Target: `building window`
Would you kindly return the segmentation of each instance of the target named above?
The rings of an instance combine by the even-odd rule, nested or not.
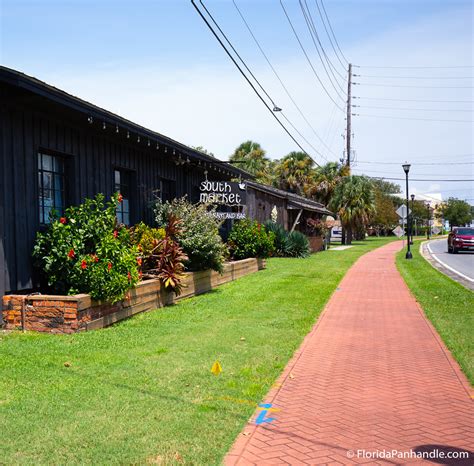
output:
[[[56,156],[40,153],[38,153],[38,175],[39,197],[39,216],[40,224],[49,224],[51,221],[51,216],[53,212],[59,215],[64,214],[65,204],[65,162],[63,158]]]
[[[163,179],[160,182],[160,199],[164,202],[173,200],[176,196],[176,185],[175,181]]]
[[[115,192],[119,192],[122,196],[122,202],[118,205],[117,210],[117,218],[118,222],[128,226],[130,223],[130,183],[131,179],[130,172],[125,170],[120,170],[116,169],[114,172],[114,180]]]

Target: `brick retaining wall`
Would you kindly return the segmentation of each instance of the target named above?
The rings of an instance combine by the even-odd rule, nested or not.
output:
[[[171,292],[166,291],[157,279],[147,280],[140,283],[128,293],[125,299],[115,304],[93,301],[89,295],[83,294],[68,296],[38,295],[7,295],[3,297],[3,312],[4,328],[8,330],[24,328],[26,330],[54,333],[73,333],[101,328],[138,313],[151,310],[171,304],[181,299],[206,292],[218,286],[259,270],[265,267],[265,261],[260,259],[246,259],[239,261],[225,263],[222,275],[211,270],[187,273],[184,279],[184,285],[181,296],[177,297]]]

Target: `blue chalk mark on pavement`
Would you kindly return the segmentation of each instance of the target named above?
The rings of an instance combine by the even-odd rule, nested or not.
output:
[[[259,425],[265,423],[270,423],[276,420],[275,418],[270,418],[272,417],[266,418],[267,413],[267,409],[262,409],[259,415],[256,419],[255,421],[256,425]],[[270,404],[262,403],[264,404],[259,404],[259,407],[264,408],[270,408],[273,406]]]

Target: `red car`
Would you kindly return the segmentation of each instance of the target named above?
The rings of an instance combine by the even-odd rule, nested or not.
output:
[[[474,250],[474,228],[466,227],[456,227],[449,233],[448,240],[448,253],[457,253],[461,250]]]

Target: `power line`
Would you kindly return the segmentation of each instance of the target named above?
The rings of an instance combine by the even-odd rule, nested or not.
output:
[[[267,109],[277,121],[284,130],[301,150],[318,166],[319,165],[306,151],[286,127],[278,118],[275,114],[273,110],[269,107],[267,103],[259,93],[253,84],[236,61],[232,55],[222,41],[205,17],[196,4],[194,0],[190,0],[192,4],[198,13],[209,29],[218,41],[221,46],[225,51],[234,64],[265,106]],[[203,6],[206,11],[207,11],[201,0],[200,2]]]
[[[280,83],[285,92],[301,116],[310,128],[314,134],[327,150],[335,156],[337,156],[318,134],[298,105],[286,86],[265,52],[262,47],[252,30],[246,19],[236,3],[235,0],[233,0],[233,3],[242,20],[247,28],[254,41],[274,74]]]
[[[286,116],[283,112],[281,112],[282,116],[287,122],[298,134],[311,148],[327,162],[329,162],[329,160],[316,149],[305,137],[295,126]]]
[[[318,48],[317,41],[322,52],[328,65],[330,71],[339,88],[342,92],[343,96],[342,100],[345,101],[346,94],[344,90],[341,86],[338,80],[333,71],[333,68],[344,82],[345,79],[334,66],[329,59],[327,55],[320,39],[314,22],[309,8],[306,0],[303,0],[304,2],[305,6],[303,6],[302,0],[300,0],[299,0],[300,8],[302,12],[313,42],[317,51],[326,73],[332,84],[332,80],[328,73],[325,65]],[[336,88],[336,92],[339,93]]]
[[[346,69],[346,65],[342,62],[337,51],[335,47],[332,39],[325,22],[320,8],[317,0],[315,0],[315,3],[317,7],[318,13],[320,17],[325,30],[330,42],[332,48],[336,57],[344,70]]]
[[[378,115],[364,114],[354,113],[351,115],[355,116],[359,116],[377,118],[385,118],[390,119],[409,120],[426,121],[441,122],[446,122],[467,123],[473,123],[473,121],[472,120],[468,120],[438,119],[423,118],[407,117],[402,117],[383,115]]]
[[[324,5],[323,0],[320,0],[326,19],[330,29],[335,42],[338,49],[341,55],[348,65],[349,62],[344,55],[340,47],[336,37],[330,21],[326,10]]]
[[[420,102],[429,103],[427,102],[436,103],[467,103],[472,104],[474,101],[472,100],[437,100],[415,99],[409,99],[387,98],[375,97],[359,96],[353,96],[353,99],[377,100],[391,101],[412,102]]]
[[[314,67],[301,41],[285,8],[282,0],[280,0],[280,4],[288,21],[293,32],[312,70],[320,84],[323,88],[325,92],[331,100],[340,110],[344,112],[343,108],[335,101],[324,85]]]
[[[402,76],[392,75],[388,76],[382,75],[369,75],[353,74],[354,77],[374,78],[401,79],[435,79],[433,80],[440,79],[442,80],[447,79],[449,80],[454,79],[470,79],[470,80],[474,79],[474,76],[469,76],[447,77],[440,77],[426,76],[422,77],[418,76]]]
[[[357,85],[367,86],[386,87],[409,88],[420,88],[424,89],[428,88],[433,89],[471,89],[474,87],[472,86],[426,86],[404,85],[391,84],[373,83],[365,83],[355,82],[352,84]]]
[[[412,163],[412,166],[416,166],[421,165],[425,166],[432,165],[470,165],[474,164],[474,162],[470,161],[472,162],[442,162],[416,163]],[[387,162],[367,161],[358,161],[358,163],[369,164],[392,165],[396,165],[401,166],[403,162]],[[456,157],[454,156],[445,156],[448,157]],[[466,154],[469,155],[473,155],[471,154]],[[408,159],[411,157],[407,157]]]
[[[416,181],[420,182],[420,181],[441,182],[474,182],[474,179],[414,179],[410,178],[410,181]],[[405,178],[380,177],[370,177],[368,178],[381,179],[390,180],[405,181]]]
[[[199,0],[202,6],[212,21],[226,41],[244,66],[260,88],[267,97],[271,102],[274,108],[278,107],[277,106],[272,98],[264,88],[260,82],[255,76],[247,65],[246,63],[234,47],[226,35],[220,27],[212,15],[206,7],[202,0]]]
[[[398,107],[373,106],[359,105],[352,105],[352,107],[359,108],[383,109],[394,110],[422,111],[435,112],[463,112],[472,113],[472,110],[460,109],[438,109],[420,108]]]
[[[390,175],[396,175],[397,173],[387,171],[373,170],[366,170],[363,168],[355,168],[358,170],[364,171],[364,173],[376,173]],[[417,175],[426,176],[437,176],[440,174],[436,173],[413,173],[413,176],[419,176]],[[467,175],[463,174],[449,174],[449,176],[458,177],[463,177]],[[414,164],[412,168],[415,168]]]
[[[457,69],[461,68],[468,69],[474,68],[474,66],[470,65],[471,66],[463,66],[465,65],[457,66],[458,65],[452,66],[378,66],[358,65],[354,65],[354,67],[361,68],[387,69]]]

